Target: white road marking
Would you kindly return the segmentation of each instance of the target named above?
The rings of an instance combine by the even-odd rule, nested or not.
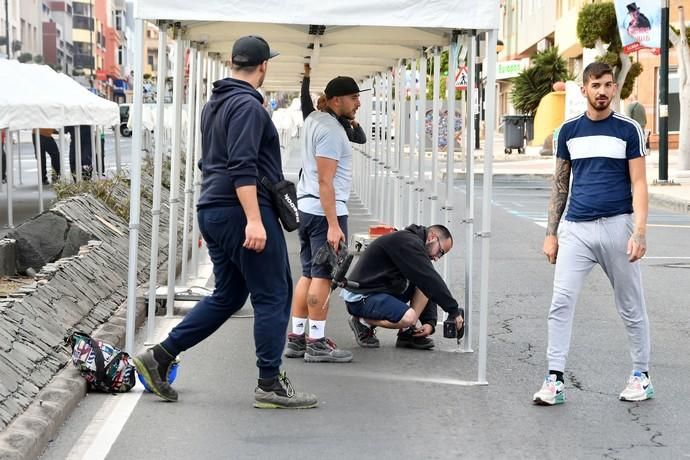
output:
[[[648,227],[656,227],[675,228],[690,228],[690,225],[669,224],[668,224],[647,224]]]
[[[98,460],[105,459],[109,453],[112,446],[117,439],[135,408],[141,396],[146,391],[139,382],[130,392],[111,396],[104,396],[109,398],[92,418],[77,442],[70,451],[66,458],[70,460]],[[156,344],[166,338],[170,330],[176,326],[182,319],[181,317],[170,318],[158,317],[156,321],[156,326],[154,335]],[[204,287],[212,273],[213,266],[206,252],[202,251],[201,255],[202,259],[199,268],[199,277],[190,281],[189,286],[199,285]],[[137,351],[138,353],[144,349],[142,336]],[[141,331],[146,331],[144,326]]]

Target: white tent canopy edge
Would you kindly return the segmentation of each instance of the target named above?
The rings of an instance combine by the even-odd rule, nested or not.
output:
[[[148,0],[135,2],[135,18],[153,20],[233,22],[289,24],[349,25],[385,27],[421,27],[451,29],[497,30],[499,26],[499,13],[498,0],[490,0],[479,2],[474,0],[378,0],[374,3],[369,0],[351,0],[346,2],[291,0],[256,0],[249,5],[246,1],[206,0],[191,2],[187,0]]]

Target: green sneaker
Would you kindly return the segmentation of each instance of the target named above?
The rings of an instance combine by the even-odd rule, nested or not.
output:
[[[318,404],[318,400],[316,396],[312,394],[302,393],[295,392],[291,383],[283,371],[275,378],[268,381],[259,378],[259,385],[255,390],[255,399],[253,407],[263,409],[304,409],[315,408]]]

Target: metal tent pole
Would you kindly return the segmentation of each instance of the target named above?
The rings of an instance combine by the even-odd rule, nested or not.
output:
[[[183,231],[182,260],[181,280],[183,285],[187,283],[188,275],[189,230],[190,213],[193,213],[191,200],[193,192],[193,153],[194,147],[196,111],[195,103],[196,75],[196,60],[197,50],[194,48],[190,48],[189,67],[189,76],[187,88],[187,134],[185,154],[185,175],[184,190]]]
[[[134,355],[135,321],[136,311],[137,269],[139,223],[140,221],[140,197],[141,175],[142,120],[144,49],[144,20],[136,20],[134,36],[134,63],[133,67],[134,75],[134,97],[132,109],[133,125],[130,181],[130,204],[128,278],[125,351]]]
[[[79,183],[82,181],[82,157],[81,134],[81,125],[77,125],[74,131],[76,139],[72,141],[75,142],[75,162],[76,182]]]
[[[479,128],[475,125],[474,106],[474,95],[478,90],[475,78],[476,42],[474,34],[467,41],[469,47],[467,55],[468,65],[468,84],[467,91],[471,96],[466,99],[466,126],[464,139],[465,143],[465,155],[466,169],[465,176],[466,184],[465,207],[465,239],[466,243],[465,254],[465,294],[464,298],[465,308],[465,331],[462,348],[463,352],[472,352],[472,334],[473,330],[472,321],[473,299],[474,257],[474,202],[475,194],[474,187],[475,183],[474,178],[474,132]]]
[[[425,181],[425,170],[424,165],[426,157],[426,102],[427,98],[426,93],[426,87],[427,81],[426,77],[427,65],[427,58],[424,50],[422,50],[419,69],[420,69],[419,92],[418,124],[419,142],[418,159],[417,196],[417,223],[423,225],[427,223],[425,219],[424,193]]]
[[[409,110],[409,138],[408,169],[407,167],[408,174],[406,183],[407,187],[407,195],[408,207],[406,225],[415,221],[415,209],[414,188],[415,180],[413,175],[414,163],[414,158],[417,151],[416,132],[417,125],[416,120],[416,96],[417,92],[416,87],[416,81],[417,63],[416,59],[412,59],[410,72],[411,78],[408,88],[410,93]]]
[[[386,206],[386,197],[390,197],[392,176],[391,171],[391,153],[393,129],[390,122],[392,117],[392,111],[391,109],[393,100],[392,95],[393,78],[394,72],[392,67],[386,74],[386,113],[385,117],[386,121],[386,126],[384,131],[386,138],[385,167],[384,165],[385,173],[384,189],[381,198],[381,206],[384,214],[384,221],[389,225],[394,224],[393,219],[393,209],[391,205]]]
[[[153,194],[151,214],[152,222],[148,299],[147,325],[146,344],[154,343],[156,292],[158,284],[158,270],[161,198],[163,157],[164,151],[164,99],[165,83],[167,72],[167,57],[165,53],[159,52],[157,66],[158,76],[157,82],[156,129],[156,138],[154,156]],[[165,49],[167,41],[167,26],[165,22],[159,23],[158,50]]]
[[[436,224],[438,220],[438,215],[439,211],[437,203],[438,197],[438,153],[439,131],[440,93],[440,51],[438,47],[434,48],[433,66],[434,70],[433,81],[433,95],[432,134],[431,138],[432,142],[432,149],[431,194],[427,197],[431,201],[430,220],[430,224]]]
[[[58,129],[59,133],[60,151],[60,157],[61,163],[60,170],[61,181],[66,182],[71,182],[71,178],[69,166],[69,149],[67,145],[64,126],[63,126]]]
[[[447,89],[448,98],[447,101],[447,152],[445,190],[445,202],[442,209],[444,213],[444,224],[448,229],[452,231],[453,201],[452,203],[454,175],[455,132],[455,118],[456,120],[455,101],[456,92],[455,83],[455,77],[457,69],[459,42],[459,36],[455,31],[452,35],[449,46]],[[443,260],[443,277],[448,282],[451,278],[450,258],[448,257]]]
[[[211,94],[212,80],[211,72],[212,68],[212,60],[206,52],[199,52],[198,60],[197,101],[197,105],[201,107],[203,99],[203,77],[204,69],[206,69],[207,83],[206,87],[207,91],[206,95],[207,101]],[[199,201],[201,185],[201,172],[197,166],[201,158],[201,136],[198,135],[195,144],[195,159],[193,167],[194,173],[194,187],[193,202],[195,205]],[[194,277],[198,276],[199,253],[200,249],[199,246],[200,232],[198,218],[197,220],[196,213],[193,221],[192,242],[192,272]],[[200,113],[197,118],[197,132],[200,133]]]
[[[495,126],[496,94],[496,56],[497,30],[490,30],[487,34],[486,52],[487,60],[487,92],[486,105],[487,115],[485,133],[482,212],[482,231],[478,236],[482,237],[481,244],[480,304],[478,378],[478,382],[484,384],[488,383],[486,379],[488,332],[488,298],[490,253],[492,188],[493,138]]]
[[[8,228],[14,228],[13,217],[13,198],[14,176],[13,153],[11,139],[11,133],[9,129],[5,129],[6,170],[7,208]]]
[[[174,304],[177,254],[177,226],[179,202],[180,162],[181,140],[181,118],[183,91],[185,42],[181,37],[181,33],[178,29],[176,38],[175,69],[173,92],[173,126],[171,155],[170,188],[169,201],[170,205],[168,245],[168,271],[166,317],[172,317]]]

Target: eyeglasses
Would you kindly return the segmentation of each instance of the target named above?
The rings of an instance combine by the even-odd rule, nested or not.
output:
[[[440,238],[436,235],[434,235],[439,248],[437,260],[443,257],[446,253],[443,248],[442,245]]]

